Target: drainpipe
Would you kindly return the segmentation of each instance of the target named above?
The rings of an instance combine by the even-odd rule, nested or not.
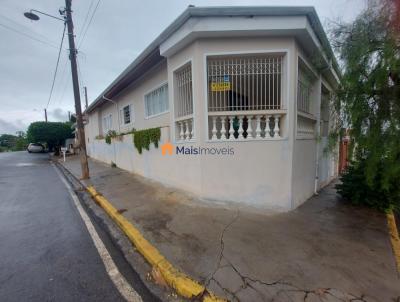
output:
[[[119,133],[121,132],[120,129],[120,115],[118,105],[119,104],[115,101],[106,97],[103,95],[102,97],[103,99],[112,103],[116,106],[117,111],[118,125],[118,129]]]
[[[320,124],[321,112],[322,92],[322,82],[321,77],[320,75],[318,82],[318,89],[319,91],[317,99],[319,99],[318,105],[317,108],[317,117],[316,128],[317,126],[316,132],[317,136],[316,145],[316,156],[315,171],[314,192],[315,195],[318,195],[318,189],[319,173],[318,175],[319,167],[319,159],[320,139],[321,139],[320,134]]]
[[[316,156],[315,173],[314,190],[314,194],[317,195],[318,195],[318,183],[319,177],[318,173],[319,167],[319,151],[320,143],[318,141],[319,137],[319,133],[317,132],[318,134],[316,148]],[[320,126],[319,122],[317,125],[318,129]]]

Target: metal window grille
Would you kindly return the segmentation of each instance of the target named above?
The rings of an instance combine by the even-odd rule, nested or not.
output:
[[[208,109],[210,112],[221,111],[263,110],[268,110],[281,109],[282,99],[282,84],[283,62],[283,55],[261,55],[257,56],[241,56],[218,58],[208,58],[207,63],[208,89]]]
[[[131,107],[132,106],[128,105],[124,107],[123,108],[123,120],[124,124],[129,124],[131,121]]]
[[[304,70],[301,68],[299,68],[298,76],[297,93],[297,107],[298,111],[306,112],[307,113],[311,113],[311,91],[312,93],[311,84],[311,80]]]
[[[168,96],[168,85],[166,84],[156,89],[145,95],[145,107],[146,117],[147,117],[159,114],[168,111],[169,107]]]
[[[193,102],[192,79],[192,68],[190,63],[189,63],[175,73],[176,90],[175,99],[175,115],[177,118],[187,116],[193,114]]]

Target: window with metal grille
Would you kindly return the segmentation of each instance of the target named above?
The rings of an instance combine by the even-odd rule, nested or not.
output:
[[[298,111],[301,111],[307,113],[311,113],[311,102],[312,82],[311,77],[305,69],[299,66],[298,73],[297,94],[297,107]]]
[[[208,109],[210,112],[221,111],[263,110],[268,110],[281,109],[282,99],[282,85],[283,55],[272,55],[260,55],[254,56],[246,55],[230,57],[210,57],[207,61],[208,93]]]
[[[175,94],[175,107],[174,109],[176,118],[192,115],[193,113],[193,102],[192,79],[192,67],[190,62],[183,67],[175,72],[175,84],[176,89]]]
[[[121,111],[122,118],[123,124],[127,124],[131,123],[131,105],[127,105],[126,107],[125,105]]]
[[[146,117],[149,117],[157,115],[168,111],[169,110],[168,95],[168,85],[166,84],[156,89],[145,95],[145,111]]]

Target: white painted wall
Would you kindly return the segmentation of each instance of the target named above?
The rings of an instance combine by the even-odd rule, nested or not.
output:
[[[102,120],[107,114],[112,114],[112,130],[119,132],[126,132],[134,128],[137,130],[163,126],[169,126],[169,112],[164,113],[154,117],[146,118],[145,114],[144,95],[163,84],[167,82],[167,65],[165,60],[163,63],[152,70],[137,82],[132,84],[121,92],[121,93],[112,99],[118,103],[118,109],[117,111],[117,106],[111,102],[108,102],[93,112],[89,116],[89,123],[85,126],[86,136],[90,142],[94,140],[96,136],[100,134],[105,135],[101,128]],[[120,123],[118,123],[118,111],[128,104],[132,104],[131,124],[123,124],[122,117],[120,119]]]
[[[198,39],[167,58],[167,62],[151,72],[139,82],[133,84],[114,98],[121,108],[126,104],[133,103],[135,115],[133,124],[120,130],[125,131],[133,127],[140,129],[155,127],[162,127],[161,143],[168,141],[174,142],[173,89],[173,72],[187,62],[191,62],[193,75],[194,112],[195,126],[195,141],[182,144],[186,146],[217,147],[234,147],[235,156],[205,156],[183,155],[161,156],[161,150],[153,147],[139,155],[133,145],[131,135],[124,136],[122,141],[115,141],[109,146],[102,140],[95,140],[94,137],[99,134],[99,128],[95,126],[100,118],[113,111],[113,128],[118,131],[116,107],[111,103],[90,114],[89,123],[85,128],[89,140],[88,151],[90,156],[108,163],[112,161],[119,167],[144,176],[191,192],[203,198],[231,202],[237,202],[258,207],[286,211],[299,205],[313,194],[317,159],[315,139],[299,140],[295,139],[296,127],[296,108],[297,62],[298,48],[294,38],[260,37],[235,38],[210,38]],[[265,141],[210,142],[207,137],[207,126],[206,57],[212,54],[260,53],[271,52],[285,52],[285,74],[283,107],[288,111],[282,122],[282,139]],[[167,80],[169,85],[169,104],[171,112],[151,119],[144,119],[144,94]],[[321,165],[324,174],[326,167]]]

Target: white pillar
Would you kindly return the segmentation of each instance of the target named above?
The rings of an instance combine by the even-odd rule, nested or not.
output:
[[[234,116],[230,116],[229,119],[230,124],[229,135],[229,140],[233,140],[235,139],[234,134],[233,124]]]
[[[252,119],[252,116],[247,116],[248,126],[246,131],[247,133],[247,139],[252,139],[253,137]]]
[[[217,139],[217,135],[215,134],[217,134],[216,121],[217,117],[215,116],[213,116],[212,119],[212,135],[211,140],[215,140]]]
[[[262,138],[261,137],[261,115],[257,115],[256,118],[256,124],[257,122],[256,129],[256,139]]]
[[[194,139],[194,119],[193,117],[190,121],[191,127],[190,135],[191,139]]]
[[[274,130],[274,137],[276,138],[280,137],[279,121],[280,117],[279,115],[275,115],[274,117],[275,121]]]
[[[189,126],[189,122],[187,119],[185,122],[186,129],[185,134],[185,138],[186,140],[190,140],[190,135]]]
[[[226,138],[226,133],[225,122],[226,118],[225,116],[221,116],[221,140],[226,140],[227,136]]]
[[[239,124],[238,135],[238,139],[244,139],[243,132],[244,132],[243,125],[243,116],[239,116]]]
[[[265,134],[265,138],[269,138],[273,137],[271,135],[270,123],[270,119],[271,115],[266,115],[266,121]]]
[[[181,122],[179,122],[180,132],[180,140],[183,141],[184,139],[184,138],[183,123]]]

